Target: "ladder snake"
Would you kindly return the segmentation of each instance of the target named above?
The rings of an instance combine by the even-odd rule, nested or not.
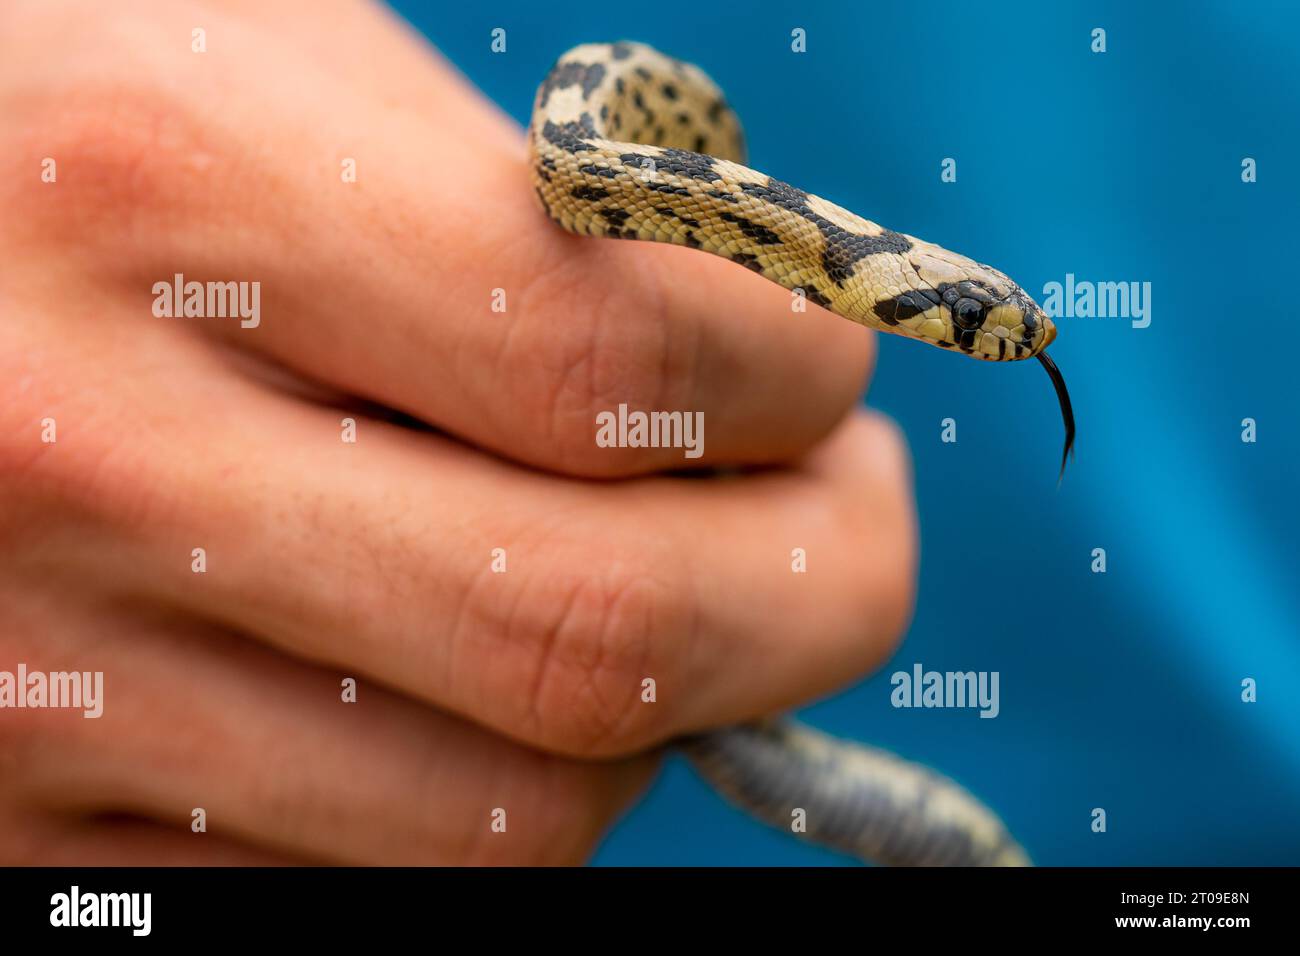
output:
[[[535,192],[545,213],[562,229],[578,235],[663,242],[695,248],[732,260],[818,305],[860,324],[983,360],[1002,361],[1037,357],[1053,380],[1066,429],[1062,473],[1074,440],[1073,413],[1062,376],[1045,351],[1057,333],[1052,320],[1006,274],[907,234],[891,231],[807,192],[747,167],[742,127],[718,88],[700,69],[635,42],[579,45],[560,57],[538,90],[527,138]],[[995,815],[955,782],[879,749],[833,738],[790,720],[773,719],[699,735],[679,743],[705,778],[718,790],[765,822],[788,829],[801,810],[807,838],[870,861],[890,864],[1016,865],[1029,859]]]

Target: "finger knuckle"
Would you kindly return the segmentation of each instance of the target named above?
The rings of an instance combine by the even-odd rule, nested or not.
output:
[[[19,191],[13,198],[24,210],[23,220],[36,240],[83,247],[110,244],[119,259],[124,243],[139,235],[156,239],[159,220],[211,189],[208,167],[217,151],[203,125],[200,108],[180,92],[145,75],[110,77],[93,86],[72,81],[41,94],[33,105],[33,119],[20,130],[18,147],[52,162],[57,188]]]
[[[646,680],[674,686],[681,664],[684,637],[689,625],[689,607],[680,590],[661,574],[649,572],[639,560],[614,561],[599,573],[577,575],[558,582],[553,606],[559,608],[536,642],[534,676],[527,698],[530,722],[541,745],[578,756],[601,756],[631,752],[661,737],[667,720],[660,704],[645,700]]]
[[[695,391],[693,381],[699,347],[690,322],[672,322],[662,284],[649,273],[622,270],[603,252],[562,258],[529,288],[529,298],[539,313],[551,317],[564,310],[565,333],[557,336],[550,327],[540,350],[530,335],[516,340],[530,351],[531,375],[507,377],[522,391],[515,399],[515,407],[532,407],[538,417],[539,453],[562,471],[598,478],[627,472],[631,458],[660,454],[658,449],[612,451],[595,443],[598,416],[624,405],[631,409],[668,410],[688,407]],[[512,370],[521,366],[519,354],[504,357]],[[604,277],[615,274],[636,276],[616,283]]]

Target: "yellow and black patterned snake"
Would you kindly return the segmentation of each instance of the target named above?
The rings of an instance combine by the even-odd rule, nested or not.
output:
[[[538,90],[527,138],[536,194],[546,214],[563,229],[579,235],[664,242],[697,248],[734,261],[851,321],[991,362],[1037,357],[1053,380],[1066,428],[1062,472],[1074,439],[1074,418],[1062,376],[1044,351],[1057,334],[1052,321],[1013,281],[994,269],[906,234],[893,232],[829,202],[745,166],[742,127],[716,85],[701,70],[641,44],[622,42],[576,46],[558,60]],[[771,720],[712,732],[680,742],[699,770],[716,788],[757,817],[784,829],[801,820],[808,838],[870,861],[893,864],[1024,865],[1029,859],[993,813],[952,780],[878,749],[832,738],[793,721]]]

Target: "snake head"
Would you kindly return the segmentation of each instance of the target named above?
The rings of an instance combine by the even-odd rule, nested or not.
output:
[[[1057,332],[1051,318],[1018,286],[1000,271],[919,240],[913,240],[913,247],[905,257],[912,271],[903,277],[912,288],[894,298],[876,304],[875,313],[891,330],[978,358],[995,361],[1024,359],[1036,356],[1052,342]]]
[[[912,287],[897,296],[877,302],[872,310],[887,329],[980,359],[995,361],[1038,358],[1054,384],[1065,429],[1065,441],[1061,464],[1061,476],[1074,442],[1075,424],[1069,394],[1059,369],[1044,350],[1056,338],[1056,328],[1050,317],[1018,286],[1000,271],[908,236],[913,247],[904,255],[911,269],[904,269],[903,281]]]

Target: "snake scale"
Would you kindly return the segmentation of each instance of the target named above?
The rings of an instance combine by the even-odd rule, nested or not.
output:
[[[543,210],[560,228],[579,235],[664,242],[700,249],[739,263],[796,294],[856,323],[980,359],[996,361],[1038,358],[1056,388],[1066,432],[1062,472],[1074,439],[1074,418],[1062,376],[1044,351],[1057,334],[1051,319],[1006,274],[906,234],[891,231],[807,192],[747,167],[742,128],[719,89],[704,72],[641,43],[579,45],[559,58],[537,92],[528,138],[533,182]],[[1018,865],[1029,860],[996,816],[952,780],[880,749],[833,738],[792,720],[774,719],[711,732],[679,742],[703,777],[731,800],[771,825],[787,830],[802,810],[807,838],[871,862],[906,865]]]

